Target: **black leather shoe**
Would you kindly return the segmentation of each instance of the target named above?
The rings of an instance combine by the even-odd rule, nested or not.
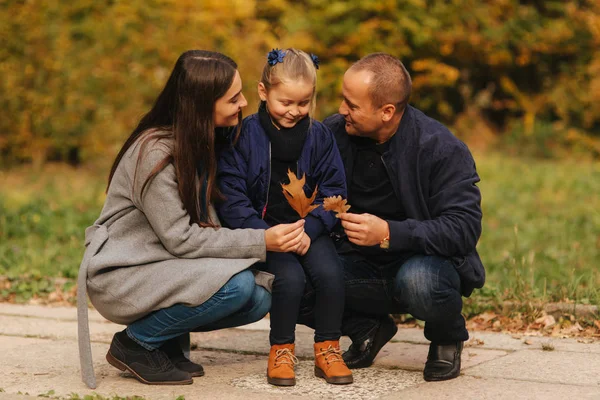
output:
[[[150,351],[141,346],[128,337],[124,330],[115,334],[111,343],[110,348],[106,356],[107,361],[112,365],[122,371],[129,371],[137,379],[143,383],[153,385],[181,385],[194,383],[191,376],[188,372],[177,369],[169,359],[164,352],[159,349]]]
[[[168,341],[163,344],[160,349],[165,352],[170,361],[174,364],[175,367],[183,371],[187,372],[193,377],[199,377],[204,376],[204,371],[202,365],[193,362],[187,358],[185,356],[179,342],[178,338],[175,338]]]
[[[427,381],[442,381],[452,379],[458,377],[460,373],[461,363],[461,355],[463,348],[463,341],[445,345],[437,345],[432,342],[430,345],[427,361],[424,370],[424,379]]]
[[[398,329],[396,324],[390,316],[387,316],[380,321],[379,325],[367,339],[361,343],[352,343],[347,351],[343,355],[342,357],[348,368],[352,369],[365,368],[371,366],[376,356],[381,349],[396,333]]]

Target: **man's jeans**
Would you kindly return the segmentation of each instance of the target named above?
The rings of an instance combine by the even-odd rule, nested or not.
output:
[[[342,327],[342,333],[359,343],[367,339],[373,331],[378,328],[381,319],[389,314],[409,313],[416,318],[425,321],[425,338],[438,344],[446,344],[469,339],[462,314],[462,298],[460,292],[460,278],[451,261],[441,257],[416,255],[398,262],[381,266],[370,262],[358,253],[339,254],[344,266],[346,295],[345,312]],[[310,291],[307,291],[302,307],[301,323],[311,326],[313,316],[311,315],[312,301]]]
[[[193,307],[177,304],[167,308],[159,310],[127,326],[127,335],[148,350],[153,350],[159,347],[168,340],[193,331],[210,331],[244,325],[257,321],[264,317],[270,309],[271,303],[271,296],[267,290],[255,284],[254,276],[251,271],[246,270],[235,275],[218,291],[210,298],[199,306]]]

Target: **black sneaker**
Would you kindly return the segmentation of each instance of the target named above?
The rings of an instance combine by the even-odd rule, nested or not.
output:
[[[381,349],[396,333],[398,329],[392,318],[389,315],[380,320],[379,325],[365,341],[361,343],[352,343],[348,350],[343,354],[343,358],[348,368],[352,369],[365,368],[371,366],[376,356]]]
[[[446,345],[438,345],[432,342],[430,345],[426,364],[424,370],[424,379],[427,381],[442,381],[452,379],[459,376],[461,367],[461,355],[463,348],[463,341],[458,342]]]
[[[107,361],[112,365],[122,371],[128,370],[134,377],[143,383],[153,385],[181,385],[194,383],[191,376],[188,372],[177,369],[169,359],[164,352],[159,349],[150,351],[141,346],[128,337],[126,331],[122,331],[115,334],[111,343],[110,348],[106,356]]]
[[[185,356],[179,342],[178,338],[175,338],[168,341],[163,344],[160,349],[164,352],[175,367],[183,371],[187,372],[193,377],[199,377],[204,376],[204,371],[202,365],[193,362],[187,358]]]

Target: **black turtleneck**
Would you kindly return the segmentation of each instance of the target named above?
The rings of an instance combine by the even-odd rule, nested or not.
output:
[[[290,182],[287,173],[288,169],[297,174],[297,162],[301,154],[308,132],[310,121],[309,117],[302,119],[293,128],[276,127],[268,113],[266,107],[266,103],[262,102],[259,109],[259,120],[262,127],[268,136],[271,146],[271,159],[270,161],[271,171],[266,213],[264,219],[271,227],[281,223],[289,223],[297,221],[300,217],[291,207],[285,198],[282,191],[281,184],[286,184]]]

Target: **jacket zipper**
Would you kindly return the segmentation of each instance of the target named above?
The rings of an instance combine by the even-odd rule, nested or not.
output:
[[[399,201],[401,201],[401,198],[394,182],[394,180],[392,177],[393,175],[391,174],[389,169],[384,159],[383,155],[380,156],[380,157],[386,171],[390,179],[390,183],[392,186],[394,193]]]
[[[268,199],[270,187],[271,167],[272,169],[271,160],[271,144],[269,141],[269,157],[268,168],[269,168],[268,172],[267,189],[267,193],[265,203],[265,205],[263,209],[261,219],[263,219],[263,221],[266,214],[266,212],[268,203]]]

